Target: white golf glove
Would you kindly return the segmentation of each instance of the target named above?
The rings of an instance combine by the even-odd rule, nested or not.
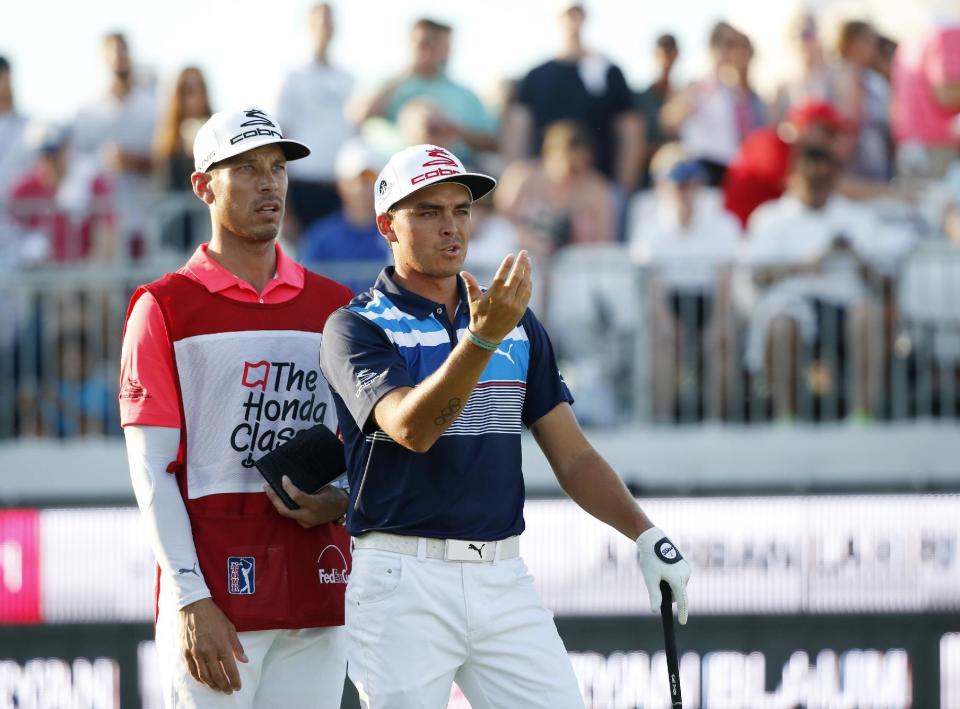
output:
[[[652,612],[659,613],[662,597],[660,587],[661,580],[666,581],[670,587],[678,609],[678,618],[681,625],[686,624],[688,615],[686,585],[691,573],[691,566],[659,527],[652,527],[635,539],[640,553],[639,561],[644,581],[648,591]]]

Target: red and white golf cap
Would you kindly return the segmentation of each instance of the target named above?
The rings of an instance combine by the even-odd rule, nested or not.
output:
[[[280,145],[288,161],[307,157],[311,151],[304,143],[284,138],[278,123],[270,114],[254,106],[245,109],[221,111],[214,114],[201,126],[195,138],[193,147],[195,164],[195,169],[200,172],[206,171],[212,164],[261,146],[276,143]]]
[[[449,182],[463,185],[470,193],[474,202],[495,189],[496,179],[479,173],[467,172],[459,159],[445,148],[429,144],[421,144],[404,149],[394,154],[380,173],[374,185],[374,192],[376,215],[383,214],[398,202],[413,193],[430,185]]]

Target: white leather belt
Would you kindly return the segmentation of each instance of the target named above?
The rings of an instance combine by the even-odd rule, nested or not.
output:
[[[479,541],[425,538],[377,532],[369,532],[353,539],[355,549],[372,549],[416,556],[422,539],[425,547],[425,556],[428,558],[462,562],[492,562],[496,559],[505,560],[519,557],[519,536],[514,536],[498,541]],[[499,556],[496,555],[499,546]]]

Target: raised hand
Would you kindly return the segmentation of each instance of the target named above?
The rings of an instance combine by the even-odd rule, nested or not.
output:
[[[493,343],[499,343],[518,323],[526,310],[532,291],[532,267],[529,254],[523,249],[515,256],[511,254],[506,256],[498,269],[490,286],[486,291],[482,292],[476,278],[466,271],[461,272],[468,290],[470,317],[470,329],[476,336]]]

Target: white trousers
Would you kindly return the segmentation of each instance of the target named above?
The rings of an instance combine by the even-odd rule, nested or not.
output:
[[[177,611],[161,599],[156,631],[156,645],[159,662],[159,677],[165,709],[274,709],[278,707],[340,709],[346,666],[346,650],[345,633],[343,626],[294,630],[272,630],[239,632],[238,637],[250,662],[237,662],[242,689],[229,695],[214,690],[194,680],[187,669],[179,644]]]
[[[554,624],[552,613],[544,607],[521,558],[491,563],[453,562],[369,549],[354,549],[352,572],[346,594],[346,620],[348,643],[348,672],[366,709],[441,709],[446,706],[455,680],[474,709],[581,709],[584,703],[568,656]]]

